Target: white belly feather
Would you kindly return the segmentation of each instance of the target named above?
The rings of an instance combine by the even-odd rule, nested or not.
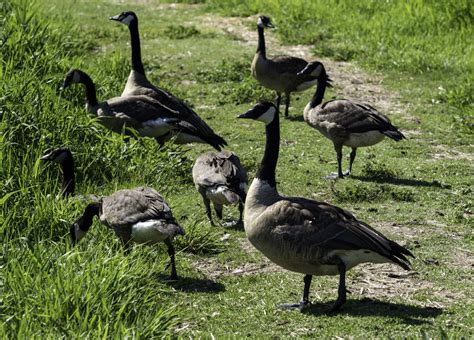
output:
[[[378,143],[384,139],[385,135],[381,133],[378,131],[367,131],[369,132],[359,133],[351,133],[349,137],[344,143],[344,145],[351,147],[355,147],[370,146]]]
[[[166,233],[161,232],[159,227],[164,223],[158,220],[148,220],[150,221],[139,222],[133,225],[131,232],[132,240],[137,243],[152,243],[150,244],[161,242],[165,240],[169,235],[165,234]]]

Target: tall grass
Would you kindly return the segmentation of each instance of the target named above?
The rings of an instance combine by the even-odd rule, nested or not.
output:
[[[62,20],[60,29],[49,24],[55,20],[32,1],[6,0],[0,6],[1,37],[0,94],[0,184],[0,234],[2,238],[0,321],[2,337],[59,336],[95,337],[100,336],[121,337],[131,335],[147,337],[166,334],[176,323],[176,312],[167,307],[156,305],[156,276],[155,267],[121,256],[99,259],[69,251],[64,235],[68,233],[68,223],[85,205],[84,201],[58,199],[53,198],[59,191],[59,168],[41,166],[39,159],[41,152],[52,147],[65,146],[72,150],[76,160],[78,189],[79,193],[106,194],[117,189],[116,184],[110,185],[111,179],[117,179],[123,185],[166,183],[170,185],[188,180],[184,174],[191,164],[181,148],[164,148],[159,150],[153,140],[131,140],[127,143],[119,136],[107,132],[87,115],[82,107],[83,89],[78,87],[61,94],[59,88],[64,75],[72,66],[86,69],[79,56],[92,46],[81,35],[76,27]],[[106,61],[98,57],[93,76],[98,86],[99,98],[107,98],[112,93],[119,93],[119,82],[110,80],[115,76],[125,79],[129,60],[118,55]],[[166,191],[164,184],[160,189]]]

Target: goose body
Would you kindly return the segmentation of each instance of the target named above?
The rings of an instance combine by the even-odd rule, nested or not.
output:
[[[127,189],[118,191],[109,196],[103,198],[102,203],[93,203],[88,205],[85,210],[83,215],[71,226],[71,236],[74,243],[78,242],[84,237],[92,224],[93,216],[98,216],[101,222],[110,227],[121,240],[126,247],[132,242],[142,244],[155,244],[163,241],[168,247],[168,252],[171,258],[172,271],[171,276],[174,280],[177,277],[176,272],[174,256],[174,249],[172,242],[175,236],[180,235],[184,235],[184,231],[174,218],[170,208],[161,195],[154,189],[147,187],[139,187],[134,189]]]
[[[252,62],[251,68],[252,76],[261,84],[265,87],[277,91],[277,106],[279,106],[281,98],[281,94],[284,93],[286,97],[285,116],[288,116],[288,110],[290,102],[290,93],[303,91],[317,84],[317,78],[311,75],[303,75],[298,73],[305,68],[308,63],[305,59],[289,56],[276,56],[272,58],[267,58],[264,34],[264,27],[274,28],[270,18],[264,16],[260,16],[257,23],[258,35],[258,47]]]
[[[173,130],[170,137],[166,137],[165,141],[175,136],[174,143],[181,144],[195,142],[209,144],[219,151],[222,147],[227,144],[223,138],[219,136],[184,102],[170,93],[153,85],[146,77],[141,57],[141,53],[140,40],[138,28],[138,18],[134,12],[124,12],[109,19],[128,25],[131,39],[131,51],[132,69],[127,80],[127,83],[120,97],[139,96],[148,96],[173,111],[181,123],[183,129]]]
[[[247,175],[245,170],[242,166],[238,157],[234,153],[227,151],[211,152],[203,154],[197,158],[192,170],[194,183],[198,191],[202,197],[206,208],[206,212],[212,224],[212,215],[210,207],[210,202],[212,202],[219,219],[222,219],[222,213],[223,205],[232,205],[239,204],[240,217],[239,221],[242,222],[243,204],[245,201],[247,186]]]
[[[355,218],[350,212],[330,204],[299,197],[285,197],[280,195],[276,188],[275,172],[278,156],[280,139],[277,107],[270,103],[257,104],[252,110],[238,117],[263,121],[266,125],[266,143],[264,156],[257,174],[250,186],[245,204],[244,228],[249,241],[261,252],[273,262],[288,270],[305,274],[303,298],[302,303],[286,306],[301,308],[309,304],[309,289],[313,275],[340,275],[340,280],[338,298],[332,309],[337,309],[346,301],[345,278],[346,271],[361,263],[367,262],[378,263],[393,263],[409,270],[409,262],[406,256],[412,256],[409,250],[390,240],[367,224]]]
[[[75,83],[80,83],[85,86],[86,100],[86,110],[98,118],[98,121],[104,126],[117,133],[122,133],[125,128],[133,129],[141,136],[154,138],[161,144],[173,138],[175,143],[204,142],[208,141],[207,136],[198,128],[187,120],[183,120],[180,113],[168,107],[150,96],[144,95],[132,95],[124,97],[115,97],[99,103],[97,100],[95,86],[92,80],[85,72],[78,70],[72,70],[66,75],[63,86],[65,88]],[[128,134],[134,134],[124,130]]]
[[[336,151],[338,163],[338,171],[337,176],[341,178],[351,173],[352,169],[352,165],[356,155],[356,149],[360,147],[372,146],[380,142],[386,137],[398,141],[406,137],[393,125],[392,125],[388,117],[378,111],[368,104],[345,99],[332,100],[321,104],[324,95],[325,89],[329,84],[327,75],[323,65],[318,62],[313,62],[300,72],[303,74],[311,74],[319,78],[319,83],[315,94],[311,100],[306,106],[303,113],[304,120],[311,126],[333,142]],[[350,157],[349,170],[345,173],[342,172],[342,146],[347,146],[353,148]]]

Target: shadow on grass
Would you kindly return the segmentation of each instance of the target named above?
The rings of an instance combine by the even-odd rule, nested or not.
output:
[[[316,316],[327,315],[327,316],[336,315],[343,315],[358,316],[362,317],[367,316],[386,316],[401,319],[405,324],[418,325],[431,323],[431,320],[425,320],[425,319],[437,317],[438,315],[442,314],[443,310],[435,307],[421,307],[410,305],[393,303],[366,298],[359,300],[349,300],[343,305],[339,311],[335,312],[329,312],[333,302],[329,303],[321,303],[313,304],[302,311],[304,314],[308,314]]]
[[[160,274],[159,277],[164,283],[173,288],[179,291],[188,292],[193,292],[216,293],[225,291],[225,286],[222,284],[212,280],[208,279],[204,279],[189,277],[178,277],[177,281],[170,280],[168,276]]]
[[[445,189],[449,189],[450,186],[441,183],[435,180],[430,182],[421,180],[399,178],[387,176],[382,177],[376,176],[363,176],[351,175],[350,178],[351,178],[366,182],[372,182],[384,184],[389,184],[410,186],[427,187],[433,187]]]

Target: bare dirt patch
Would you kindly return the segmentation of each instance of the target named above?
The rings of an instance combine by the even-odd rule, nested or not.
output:
[[[454,149],[456,148],[446,146],[446,145],[439,144],[434,146],[433,144],[431,153],[432,159],[437,160],[466,160],[472,162],[474,161],[474,157],[473,153],[467,153]]]

